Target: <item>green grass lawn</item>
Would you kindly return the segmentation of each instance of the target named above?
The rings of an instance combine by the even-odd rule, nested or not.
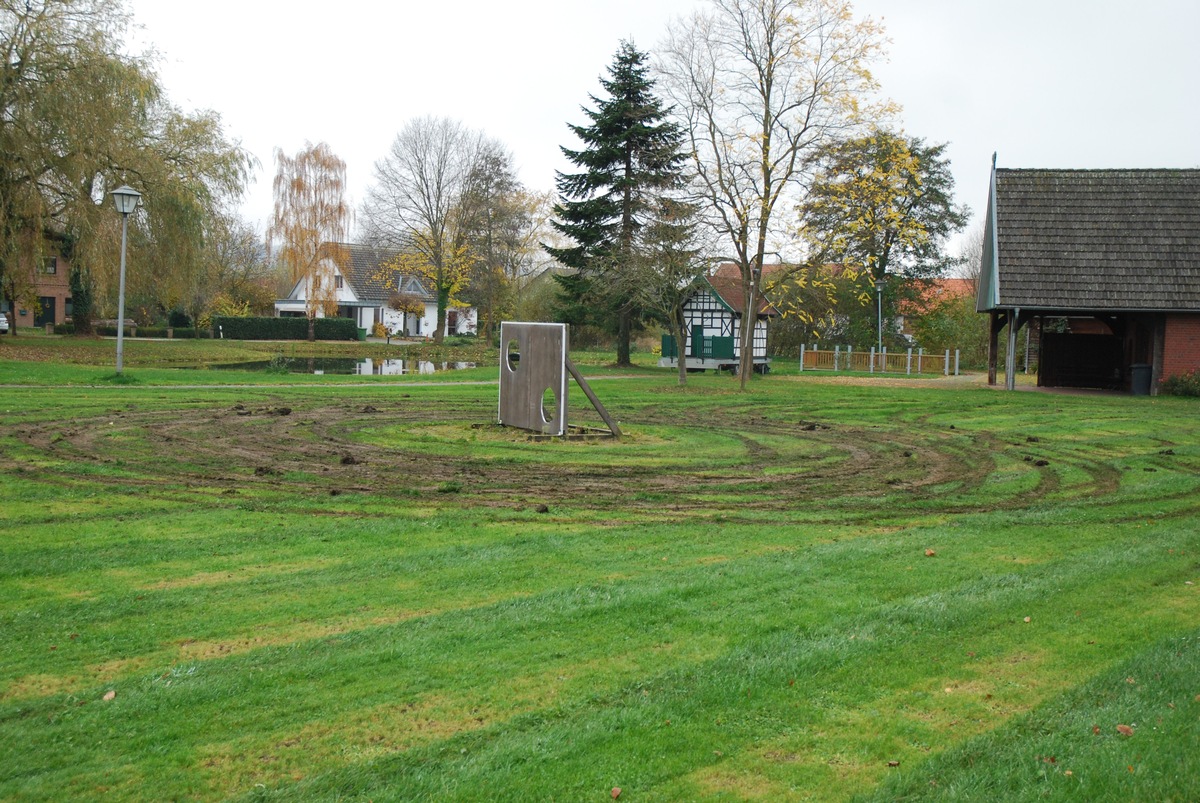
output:
[[[744,394],[729,377],[696,376],[681,390],[670,371],[610,369],[607,355],[577,355],[627,436],[620,441],[537,442],[495,425],[494,367],[422,378],[342,378],[175,370],[165,365],[263,352],[254,344],[129,344],[127,385],[109,381],[111,342],[38,337],[0,347],[0,799],[569,800],[642,800],[1200,800],[1200,407],[1194,399],[1008,393],[936,378],[906,386],[809,374],[756,377]],[[571,395],[573,418],[596,423],[578,391]]]

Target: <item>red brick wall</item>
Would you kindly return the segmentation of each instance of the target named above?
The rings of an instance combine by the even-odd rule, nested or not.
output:
[[[66,259],[51,252],[46,256],[53,256],[57,259],[55,273],[49,275],[42,270],[35,270],[32,277],[35,284],[35,294],[39,297],[51,297],[55,299],[55,324],[62,324],[65,320],[66,299],[71,296],[69,284],[70,266]],[[21,327],[33,326],[36,311],[31,304],[18,303],[17,308],[10,315],[12,322]]]
[[[1163,356],[1162,379],[1193,370],[1200,370],[1200,314],[1169,314],[1166,318]]]

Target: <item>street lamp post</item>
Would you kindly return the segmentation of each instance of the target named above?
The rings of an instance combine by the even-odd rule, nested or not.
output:
[[[137,209],[141,194],[126,184],[110,192],[116,209],[122,216],[122,233],[120,262],[117,341],[116,366],[116,373],[119,377],[123,371],[123,348],[126,263],[127,229],[128,215]]]

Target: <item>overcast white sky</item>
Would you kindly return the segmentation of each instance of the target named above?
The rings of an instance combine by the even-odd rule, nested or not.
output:
[[[247,219],[264,227],[272,207],[273,148],[295,153],[307,141],[325,141],[347,162],[351,199],[357,205],[372,180],[373,167],[408,119],[429,114],[456,118],[504,142],[513,151],[522,181],[532,189],[553,189],[554,170],[568,168],[557,148],[577,145],[565,124],[585,122],[580,112],[623,38],[652,52],[673,19],[707,6],[706,0],[474,0],[385,3],[362,0],[207,0],[203,3],[131,0],[139,39],[162,53],[161,74],[173,102],[187,109],[210,108],[221,113],[226,129],[262,162],[242,210]],[[977,221],[984,212],[991,155],[996,150],[1001,167],[1200,167],[1200,49],[1194,43],[1200,24],[1200,4],[1193,0],[1008,0],[997,4],[970,0],[857,0],[855,12],[883,20],[891,41],[889,59],[875,68],[884,94],[903,105],[901,120],[906,133],[949,144],[959,202],[970,206]]]

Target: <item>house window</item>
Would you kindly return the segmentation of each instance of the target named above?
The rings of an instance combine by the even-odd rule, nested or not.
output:
[[[42,266],[42,273],[49,275],[53,275],[57,273],[57,257],[47,257],[43,259]]]
[[[340,275],[335,275],[335,289],[343,289],[343,277]]]

